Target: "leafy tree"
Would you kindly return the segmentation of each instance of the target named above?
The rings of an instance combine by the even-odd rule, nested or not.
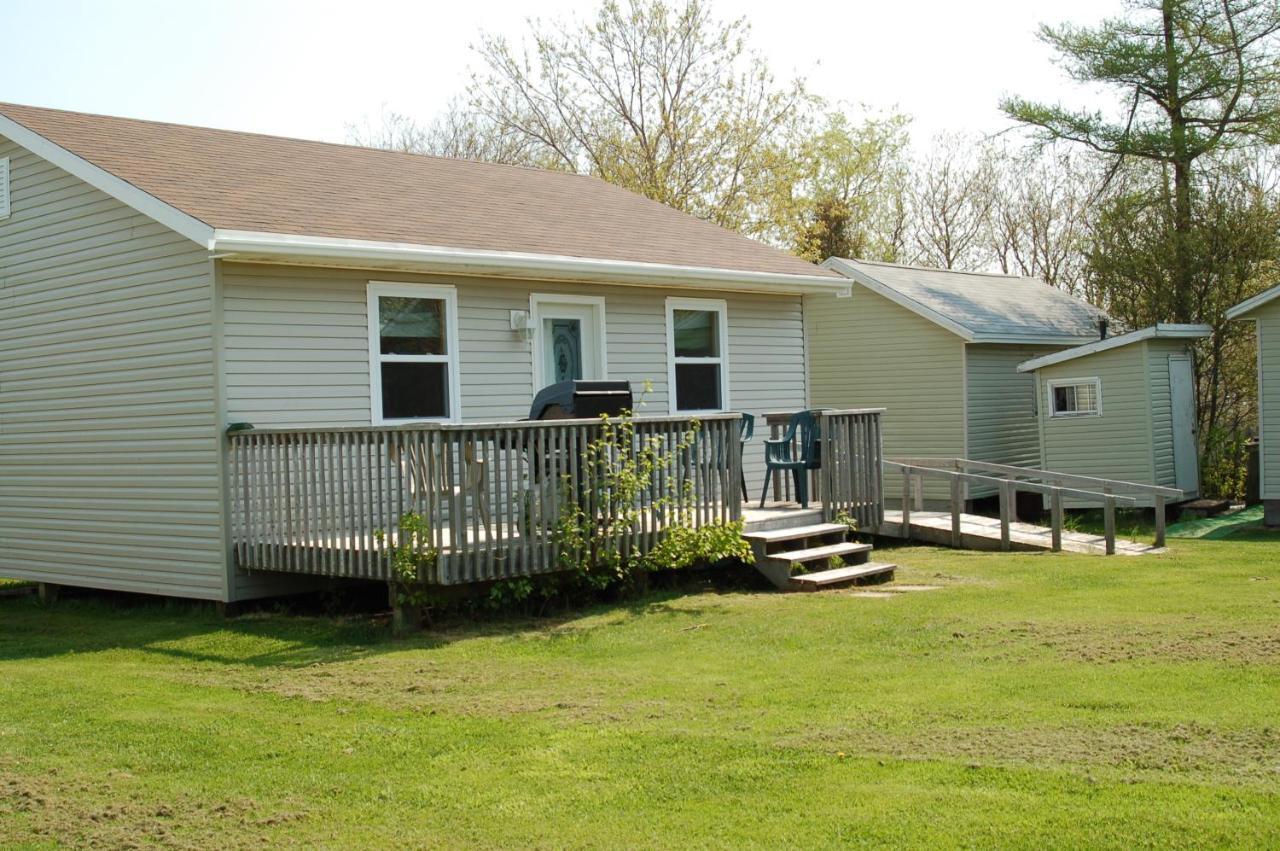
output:
[[[972,140],[960,135],[943,134],[935,138],[932,149],[917,167],[910,197],[910,211],[912,219],[914,259],[922,264],[945,269],[974,270],[986,266],[985,238],[989,228],[993,196],[994,173],[989,152]]]
[[[551,161],[570,171],[590,173],[661,202],[731,228],[742,228],[771,187],[770,164],[777,160],[776,145],[787,136],[788,124],[803,117],[812,103],[800,81],[778,84],[764,59],[745,47],[749,28],[744,17],[726,22],[715,19],[703,0],[690,0],[676,9],[659,0],[633,0],[627,5],[605,0],[592,23],[552,24],[530,21],[530,49],[518,49],[501,36],[483,35],[476,49],[484,67],[469,86],[470,107],[492,133],[521,141],[539,161]]]
[[[1051,148],[1020,153],[1005,148],[992,155],[993,182],[988,237],[990,252],[998,268],[1004,273],[1034,277],[1088,299],[1093,296],[1084,279],[1084,262],[1090,223],[1098,200],[1100,176],[1093,158]]]
[[[1132,0],[1127,15],[1106,21],[1097,27],[1043,26],[1039,36],[1060,53],[1064,66],[1075,80],[1114,88],[1125,103],[1122,120],[1111,120],[1098,111],[1075,110],[1014,97],[1003,100],[1002,107],[1010,117],[1039,129],[1044,138],[1071,140],[1119,160],[1138,158],[1167,168],[1172,172],[1171,249],[1174,260],[1168,282],[1171,290],[1168,317],[1181,322],[1194,321],[1194,168],[1204,155],[1241,144],[1276,139],[1280,130],[1280,69],[1274,39],[1280,28],[1280,10],[1274,0]]]
[[[815,262],[834,256],[894,260],[901,254],[905,214],[903,195],[907,186],[908,164],[906,157],[908,120],[898,113],[859,121],[844,111],[831,111],[816,120],[822,123],[796,122],[796,139],[779,148],[779,161],[772,166],[773,192],[762,201],[759,223],[748,229]]]

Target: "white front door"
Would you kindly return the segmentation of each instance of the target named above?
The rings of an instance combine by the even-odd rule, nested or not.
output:
[[[553,296],[535,296],[531,310],[534,328],[534,343],[533,350],[535,391],[555,382],[577,379],[593,380],[605,378],[603,318],[603,300],[580,298],[559,301]]]
[[[1189,495],[1198,492],[1198,452],[1195,427],[1194,384],[1191,360],[1188,355],[1169,355],[1169,369],[1175,474],[1175,486]]]

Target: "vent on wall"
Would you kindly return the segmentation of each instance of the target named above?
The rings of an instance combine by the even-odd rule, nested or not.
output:
[[[8,218],[10,212],[10,174],[9,159],[6,157],[0,159],[0,219]]]

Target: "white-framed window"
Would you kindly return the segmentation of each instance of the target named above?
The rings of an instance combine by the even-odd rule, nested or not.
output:
[[[451,286],[382,282],[370,282],[368,286],[368,321],[372,422],[378,425],[420,421],[457,421],[460,416],[456,290]]]
[[[1096,377],[1092,378],[1057,380],[1048,382],[1047,391],[1049,409],[1051,417],[1099,416],[1102,410],[1101,381]]]
[[[704,299],[668,298],[666,304],[668,355],[668,393],[671,412],[723,411],[729,408],[727,304],[724,300]]]
[[[10,161],[8,157],[0,158],[0,219],[5,219],[9,217],[11,211],[10,200]]]

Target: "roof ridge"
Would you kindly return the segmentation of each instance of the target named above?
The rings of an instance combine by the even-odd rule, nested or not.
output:
[[[21,124],[20,120],[4,113],[8,107],[93,119],[104,119],[152,126],[202,131],[233,136],[248,137],[367,152],[398,157],[411,157],[458,163],[466,163],[484,167],[508,168],[580,178],[592,178],[592,175],[516,163],[507,163],[396,150],[349,143],[334,142],[300,137],[175,122],[99,113],[60,109],[0,101],[0,113]]]
[[[999,272],[990,272],[967,270],[948,269],[912,264],[854,258],[836,258],[854,263],[920,271],[937,272],[948,274],[988,277],[1017,280],[1034,282],[1055,289],[1059,288],[1035,276],[1010,274]]]

